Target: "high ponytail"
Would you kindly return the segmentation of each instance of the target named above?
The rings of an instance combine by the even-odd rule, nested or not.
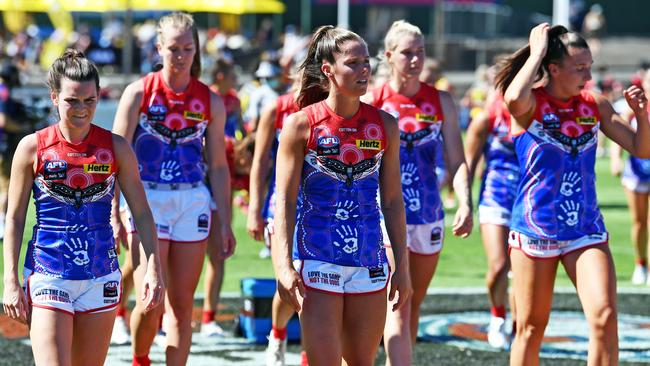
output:
[[[535,82],[541,80],[548,71],[549,64],[561,62],[564,57],[568,55],[568,48],[571,47],[585,49],[589,49],[587,42],[577,33],[569,31],[563,26],[558,25],[550,28],[548,32],[548,43],[546,53],[538,70],[536,71]],[[504,94],[514,78],[526,62],[530,55],[530,44],[518,50],[510,56],[504,59],[499,65],[499,70],[495,78],[495,83],[498,90]]]
[[[329,25],[318,27],[314,33],[310,42],[306,56],[299,68],[299,71],[302,75],[299,93],[297,99],[297,106],[302,109],[307,106],[318,102],[327,98],[329,91],[329,80],[326,75],[322,72],[321,67],[324,60],[330,63],[335,63],[335,53],[340,53],[340,49],[341,45],[350,40],[355,40],[366,44],[361,37],[354,32]]]

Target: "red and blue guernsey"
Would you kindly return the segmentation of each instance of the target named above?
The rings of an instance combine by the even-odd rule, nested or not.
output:
[[[221,97],[224,104],[226,115],[225,127],[224,132],[226,137],[234,138],[237,130],[239,127],[239,121],[241,108],[241,104],[240,100],[237,95],[237,92],[233,89],[228,90],[226,93],[222,94],[219,92],[217,88],[211,88],[211,90]]]
[[[373,105],[389,113],[398,119],[400,132],[400,152],[401,180],[406,212],[406,224],[423,224],[436,222],[444,218],[444,213],[440,197],[437,175],[435,171],[438,158],[442,151],[443,147],[441,128],[444,121],[444,116],[438,92],[435,88],[425,83],[420,83],[420,90],[412,97],[407,97],[395,92],[387,82],[380,88],[373,90]]]
[[[195,183],[203,181],[205,172],[202,154],[205,131],[211,118],[210,109],[210,92],[207,86],[194,77],[185,91],[180,93],[175,93],[164,83],[161,71],[144,76],[144,91],[140,109],[139,122],[133,137],[133,147],[137,157],[141,178],[146,183],[172,184],[183,183]]]
[[[636,183],[646,183],[650,182],[650,159],[646,159],[638,158],[630,154],[627,164],[625,166],[622,176],[625,179],[632,181]],[[632,126],[636,129],[637,123],[636,117],[631,122]],[[650,105],[648,109],[650,112]]]
[[[597,138],[600,121],[598,107],[592,95],[584,90],[578,95],[565,102],[555,99],[542,88],[533,89],[533,94],[536,100],[536,109],[532,118],[532,122],[527,130],[514,138],[516,151],[522,176],[513,210],[511,230],[522,233],[530,237],[558,240],[572,240],[585,236],[607,232],[597,202],[595,182],[595,165]]]
[[[113,232],[110,224],[111,206],[114,193],[114,185],[118,168],[114,153],[111,132],[93,125],[84,141],[77,144],[68,143],[61,134],[58,125],[53,125],[37,132],[38,147],[37,152],[37,166],[33,188],[37,220],[27,252],[25,267],[35,272],[63,279],[82,280],[95,278],[107,275],[118,269],[119,263],[114,247]]]
[[[380,226],[380,213],[378,201],[379,171],[386,143],[386,135],[379,111],[370,105],[361,103],[358,111],[351,119],[346,119],[336,114],[322,101],[302,109],[307,115],[311,130],[303,166],[298,203],[296,227],[294,239],[294,259],[307,260],[318,260],[343,266],[377,268],[387,263]]]
[[[285,120],[289,115],[300,110],[295,102],[295,94],[291,92],[281,95],[276,102],[276,112],[274,124],[275,134],[276,138],[272,147],[271,153],[274,163],[276,158],[279,141],[279,137]],[[262,216],[268,221],[273,220],[275,208],[275,170],[273,168],[269,182],[269,187],[262,212]]]
[[[485,150],[485,158],[487,167],[485,171],[482,183],[479,206],[483,203],[492,207],[504,207],[510,211],[515,198],[520,176],[519,169],[519,163],[516,157],[514,142],[510,133],[510,114],[501,95],[497,94],[487,109],[489,124],[489,135]]]

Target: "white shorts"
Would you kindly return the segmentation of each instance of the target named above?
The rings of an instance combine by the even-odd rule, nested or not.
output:
[[[642,194],[646,194],[650,193],[650,182],[645,182],[637,180],[639,179],[634,179],[623,177],[621,180],[622,185],[628,190],[633,192]]]
[[[501,207],[487,206],[483,205],[479,205],[478,210],[478,216],[479,224],[491,224],[509,227],[511,218],[511,210]]]
[[[510,249],[517,249],[522,251],[526,256],[534,258],[553,258],[560,257],[574,251],[589,247],[608,243],[608,232],[587,235],[573,240],[554,240],[533,238],[514,231],[510,231],[508,242]]]
[[[274,223],[273,219],[267,219],[267,222],[264,228],[264,242],[266,246],[266,247],[271,248],[271,237],[275,234],[274,229]]]
[[[444,234],[445,228],[444,219],[432,223],[424,224],[406,225],[407,246],[410,252],[415,254],[428,256],[438,254],[442,249],[444,238]],[[389,249],[390,246],[389,238],[386,229],[385,223],[382,219],[381,224],[383,236],[384,246]]]
[[[300,274],[306,288],[327,293],[340,295],[351,294],[370,294],[379,292],[383,290],[387,287],[390,276],[390,268],[386,262],[382,267],[371,269],[364,267],[354,267],[342,266],[326,262],[315,260],[294,260],[294,267]]]
[[[194,188],[178,190],[161,190],[145,188],[145,192],[156,224],[158,239],[172,241],[176,243],[183,243],[200,242],[206,240],[209,234],[211,219],[211,199],[209,191],[204,184]],[[128,221],[124,223],[126,231],[130,233],[137,232],[130,209],[126,211]]]
[[[71,280],[58,278],[38,273],[25,269],[23,273],[25,290],[29,303],[35,307],[64,312],[73,315],[77,313],[98,313],[111,311],[119,305],[122,294],[122,288],[121,284],[122,276],[119,270],[98,278],[85,280]]]

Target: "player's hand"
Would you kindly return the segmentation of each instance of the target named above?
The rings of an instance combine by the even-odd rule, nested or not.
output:
[[[155,263],[151,258],[147,266],[147,270],[144,276],[144,280],[142,286],[142,300],[145,306],[144,312],[146,313],[153,309],[162,303],[164,299],[165,291],[164,283],[162,279],[162,275],[159,269],[160,265]]]
[[[546,53],[548,45],[548,32],[551,26],[547,23],[541,23],[532,29],[529,37],[530,55],[536,57],[544,57]]]
[[[648,103],[647,99],[643,91],[638,87],[633,85],[624,91],[624,95],[627,102],[631,109],[634,111],[635,115],[639,114],[643,115],[643,114],[647,113],[647,109]]]
[[[21,286],[16,282],[10,282],[9,284],[5,283],[3,294],[3,309],[5,314],[10,318],[18,321],[22,323],[27,324],[29,310],[29,306],[26,295]]]
[[[412,288],[408,266],[401,266],[395,269],[397,270],[392,275],[390,281],[390,287],[388,299],[390,302],[394,301],[397,293],[397,298],[392,307],[392,312],[396,311],[406,304],[413,291]]]
[[[121,251],[120,244],[126,247],[128,246],[126,238],[127,236],[126,231],[119,217],[119,214],[112,214],[111,216],[110,223],[112,227],[113,231],[113,236],[115,245],[115,249],[118,255],[119,255]]]
[[[472,211],[470,207],[465,204],[461,204],[457,210],[454,219],[452,229],[453,234],[460,237],[465,238],[469,236],[472,230],[473,226],[473,222]]]
[[[293,267],[287,266],[277,272],[277,285],[278,293],[283,301],[288,304],[298,313],[301,309],[301,300],[299,300],[298,295],[303,299],[305,296],[305,289],[304,284],[298,272]]]
[[[261,214],[249,210],[247,221],[247,230],[250,237],[257,241],[262,241],[264,238],[264,231],[265,223],[261,215]]]
[[[230,225],[222,225],[221,230],[222,242],[221,255],[223,259],[227,259],[234,254],[236,245],[236,240]]]

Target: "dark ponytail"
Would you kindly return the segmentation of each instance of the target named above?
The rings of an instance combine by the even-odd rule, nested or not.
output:
[[[327,98],[329,91],[329,80],[326,75],[322,72],[321,67],[324,60],[330,63],[335,63],[335,53],[340,53],[340,49],[341,45],[348,41],[353,40],[359,41],[365,44],[362,38],[354,32],[329,25],[319,27],[316,31],[315,31],[310,42],[306,57],[300,66],[298,70],[302,75],[299,93],[297,99],[297,104],[301,109],[307,106],[318,102]]]
[[[548,71],[549,64],[561,62],[564,57],[568,55],[568,48],[571,47],[585,49],[590,49],[584,38],[577,33],[569,31],[563,26],[558,25],[550,28],[548,32],[548,41],[547,50],[540,67],[536,73],[535,82],[541,80]],[[514,78],[526,62],[530,55],[530,44],[518,50],[499,64],[499,70],[495,78],[495,83],[498,90],[504,94]]]
[[[94,63],[86,58],[83,52],[73,49],[67,49],[60,57],[55,60],[49,69],[46,83],[51,92],[59,93],[61,89],[61,79],[65,78],[70,80],[79,82],[94,81],[97,90],[100,90],[99,81],[99,73]]]

